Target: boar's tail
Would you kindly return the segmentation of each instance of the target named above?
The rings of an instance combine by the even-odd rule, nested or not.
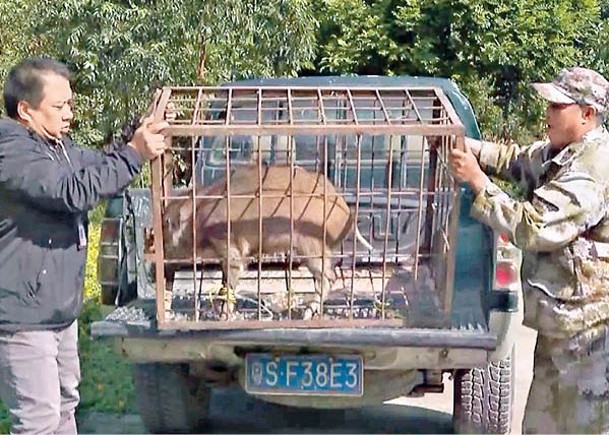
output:
[[[355,217],[353,212],[351,212],[349,218],[347,225],[344,227],[343,231],[336,240],[341,241],[352,231],[355,226],[354,235],[358,242],[363,245],[366,249],[370,251],[374,251],[374,247],[370,243],[361,233],[356,223],[354,226],[354,221]]]
[[[374,251],[374,248],[364,237],[359,230],[359,229],[356,224],[355,229],[355,236],[360,243],[370,251]]]

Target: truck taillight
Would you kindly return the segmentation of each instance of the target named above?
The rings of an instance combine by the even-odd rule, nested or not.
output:
[[[497,239],[496,250],[495,277],[494,289],[508,289],[516,285],[519,285],[520,279],[520,255],[519,251],[510,241],[508,236],[504,234],[500,234]]]
[[[500,234],[498,237],[499,242],[503,244],[509,244],[510,242],[509,236],[505,234]]]
[[[496,264],[495,281],[495,288],[508,288],[512,285],[518,282],[519,278],[519,274],[518,270],[516,266],[513,261],[501,261]]]

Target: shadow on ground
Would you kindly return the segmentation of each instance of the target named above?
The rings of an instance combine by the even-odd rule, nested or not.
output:
[[[291,408],[268,403],[252,398],[238,388],[216,389],[212,397],[210,420],[205,432],[210,433],[409,433],[413,434],[434,433],[452,433],[451,414],[423,408],[391,404],[385,404],[357,410],[315,410]],[[137,415],[119,415],[92,413],[88,413],[79,416],[79,432],[84,433],[104,433],[121,434],[145,433],[145,428]]]

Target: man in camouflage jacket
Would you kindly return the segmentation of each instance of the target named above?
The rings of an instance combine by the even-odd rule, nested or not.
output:
[[[609,433],[609,135],[602,123],[604,114],[609,108],[609,82],[595,71],[576,67],[563,70],[552,83],[536,83],[532,85],[548,103],[546,114],[548,139],[526,147],[508,146],[466,138],[465,150],[454,150],[451,154],[451,170],[458,179],[469,184],[476,195],[472,210],[474,216],[500,233],[507,234],[515,245],[523,250],[522,276],[524,300],[524,324],[538,331],[534,360],[534,375],[525,412],[523,433]],[[486,173],[516,182],[525,194],[524,199],[513,199],[489,179]]]

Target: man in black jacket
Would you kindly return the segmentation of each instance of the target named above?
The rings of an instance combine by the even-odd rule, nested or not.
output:
[[[161,154],[165,148],[164,135],[160,132],[168,126],[165,122],[155,123],[149,118],[145,118],[128,145],[107,153],[75,147],[67,136],[73,116],[69,70],[62,64],[49,58],[33,58],[22,61],[9,72],[4,88],[5,109],[9,119],[0,119],[0,395],[10,411],[13,433],[77,433],[74,412],[79,400],[78,388],[80,373],[77,345],[77,318],[81,312],[86,259],[87,230],[87,213],[103,198],[115,194],[128,185],[139,172],[144,162]]]

